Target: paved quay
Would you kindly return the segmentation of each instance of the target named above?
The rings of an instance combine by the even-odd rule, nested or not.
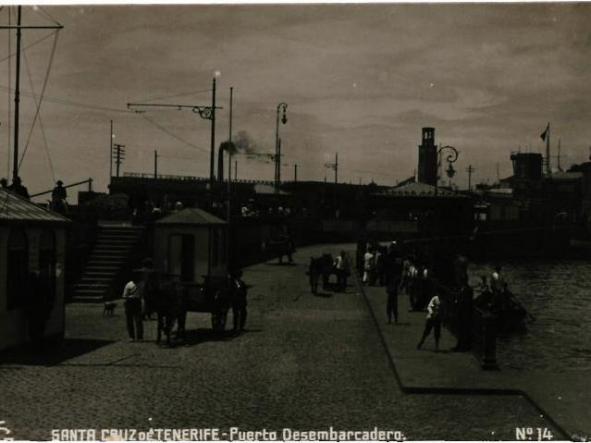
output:
[[[122,307],[118,305],[114,317],[103,317],[102,306],[75,304],[67,306],[67,339],[62,352],[36,362],[15,354],[0,364],[0,420],[13,431],[13,438],[48,440],[52,429],[171,428],[239,427],[243,430],[324,430],[330,427],[341,430],[370,430],[375,427],[404,433],[405,438],[413,440],[515,440],[515,427],[548,428],[556,437],[560,432],[522,396],[426,393],[406,394],[398,383],[389,357],[364,296],[351,284],[345,294],[324,291],[316,296],[310,295],[306,273],[309,257],[326,251],[335,254],[341,246],[317,246],[303,249],[293,256],[296,264],[280,266],[271,261],[245,269],[244,279],[250,285],[247,330],[242,336],[217,338],[209,332],[210,320],[206,314],[190,314],[187,323],[189,334],[188,345],[173,348],[159,347],[155,344],[155,322],[147,323],[145,343],[131,343],[126,340]]]
[[[520,394],[526,396],[542,414],[546,415],[563,431],[562,436],[576,439],[591,435],[591,409],[583,406],[589,404],[591,397],[588,385],[591,374],[586,371],[553,372],[538,370],[517,370],[504,366],[502,361],[498,362],[500,370],[484,371],[474,354],[451,352],[456,343],[455,338],[446,328],[442,328],[440,351],[436,352],[432,333],[421,350],[417,350],[416,346],[424,330],[426,312],[409,312],[410,304],[408,296],[403,293],[398,296],[399,314],[399,324],[388,324],[386,320],[386,304],[387,298],[384,287],[357,287],[364,294],[371,310],[375,316],[377,326],[395,365],[395,370],[401,386],[405,392],[449,392],[458,394],[480,392],[498,394]]]

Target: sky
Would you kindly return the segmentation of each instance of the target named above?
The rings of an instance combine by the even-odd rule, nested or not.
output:
[[[159,150],[159,174],[209,176],[210,123],[189,110],[146,108],[143,114],[127,111],[128,102],[198,105],[211,105],[212,78],[217,80],[217,103],[216,146],[229,138],[229,87],[234,87],[233,137],[246,136],[257,153],[273,153],[277,104],[287,102],[287,124],[279,126],[283,152],[282,179],[293,180],[294,163],[298,165],[298,180],[333,180],[333,171],[325,166],[339,153],[339,181],[392,185],[415,174],[422,127],[434,127],[436,144],[455,146],[460,152],[453,183],[466,187],[468,165],[474,166],[473,183],[511,175],[511,151],[545,152],[540,135],[550,121],[553,157],[560,137],[562,167],[588,160],[591,143],[591,4],[548,3],[540,4],[411,4],[307,5],[61,6],[23,7],[23,25],[64,25],[56,40],[51,30],[24,30],[21,77],[20,150],[28,147],[19,173],[31,193],[48,190],[58,178],[69,184],[92,176],[96,190],[105,192],[109,175],[110,120],[114,120],[114,141],[127,146],[122,172],[153,172],[153,152]],[[13,142],[13,105],[15,32],[4,30],[0,43],[0,173],[10,177],[9,148]],[[274,167],[264,156],[253,158],[238,154],[238,178],[273,180]],[[35,120],[36,104],[49,70],[39,114]],[[9,7],[0,9],[0,23],[8,25]],[[16,7],[10,8],[14,25]]]

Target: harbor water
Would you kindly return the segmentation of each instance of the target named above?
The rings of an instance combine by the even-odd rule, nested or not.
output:
[[[523,370],[546,370],[550,372],[559,372],[591,369],[591,263],[583,260],[531,260],[503,263],[502,273],[511,290],[531,315],[527,322],[527,330],[520,334],[499,338],[497,346],[497,360],[501,367]],[[471,286],[476,287],[481,275],[491,276],[493,264],[472,264],[469,269]]]

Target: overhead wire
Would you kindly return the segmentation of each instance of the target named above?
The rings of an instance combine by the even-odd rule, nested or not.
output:
[[[126,109],[106,107],[104,106],[89,105],[87,104],[64,99],[48,96],[44,96],[44,102],[46,102],[68,106],[83,108],[97,111],[114,112],[128,114],[133,114],[134,112]],[[36,94],[32,93],[29,91],[25,91],[21,90],[21,96],[31,97],[36,98],[40,97]],[[12,92],[10,88],[4,85],[0,85],[0,91],[6,92],[10,94]]]
[[[138,101],[146,102],[150,102],[160,100],[172,98],[182,97],[185,96],[196,95],[201,93],[210,92],[212,91],[211,87],[210,89],[201,90],[197,91],[189,91],[172,95],[155,97],[139,100]]]
[[[138,114],[145,120],[157,128],[171,137],[190,147],[197,149],[204,152],[209,152],[209,150],[200,146],[194,144],[184,139],[168,129],[162,125],[151,119],[144,114]]]

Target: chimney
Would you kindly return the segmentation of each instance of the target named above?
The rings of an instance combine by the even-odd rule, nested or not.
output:
[[[419,146],[418,167],[418,182],[428,184],[433,186],[437,186],[437,148],[434,141],[434,128],[424,127],[422,130],[422,142]]]

